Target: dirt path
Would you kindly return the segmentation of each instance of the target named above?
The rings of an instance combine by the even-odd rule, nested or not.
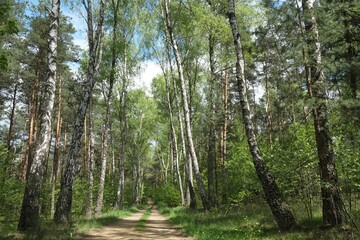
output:
[[[136,240],[152,239],[167,240],[181,240],[179,239],[189,240],[193,238],[187,237],[181,231],[181,230],[171,225],[164,216],[161,215],[156,207],[153,207],[151,214],[147,220],[144,228],[140,231],[135,229],[135,228],[141,217],[145,211],[140,211],[113,224],[99,229],[94,230],[87,234],[80,235],[80,239],[87,239],[91,240],[96,239],[113,240],[117,239]]]

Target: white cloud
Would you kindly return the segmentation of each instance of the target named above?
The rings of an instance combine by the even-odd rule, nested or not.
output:
[[[152,81],[154,78],[162,73],[161,67],[159,65],[152,61],[147,61],[142,65],[146,65],[143,67],[143,71],[134,79],[135,88],[144,88],[149,95],[151,90],[151,85]]]
[[[87,50],[88,48],[88,42],[86,38],[85,39],[83,38],[74,38],[73,42],[74,42],[75,45],[79,46],[81,50]]]

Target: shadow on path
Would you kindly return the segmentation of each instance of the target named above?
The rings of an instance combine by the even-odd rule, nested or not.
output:
[[[139,221],[145,210],[140,211],[130,216],[118,221],[111,225],[94,230],[89,233],[85,234],[80,234],[78,239],[87,239],[91,240],[96,239],[113,240],[117,239],[136,240],[152,239],[167,240],[173,239],[174,240],[181,240],[179,239],[189,240],[193,238],[188,237],[182,233],[181,229],[175,227],[171,225],[165,217],[161,215],[156,207],[153,207],[151,214],[146,222],[145,226],[141,231],[137,231],[135,228]]]

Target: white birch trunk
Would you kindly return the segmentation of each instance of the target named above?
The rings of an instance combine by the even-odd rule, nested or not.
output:
[[[185,81],[183,71],[181,58],[178,49],[178,45],[176,40],[172,29],[172,25],[170,17],[170,0],[165,0],[165,6],[166,22],[167,28],[172,45],[173,50],[178,69],[178,71],[180,82],[180,88],[182,95],[182,100],[185,118],[186,129],[188,144],[188,146],[191,156],[195,173],[196,180],[198,188],[201,198],[203,206],[206,210],[210,210],[210,206],[208,198],[205,190],[203,181],[201,173],[199,167],[194,145],[193,140],[190,119],[190,114],[187,97],[187,93],[185,85]]]
[[[39,227],[40,217],[41,196],[43,177],[48,156],[51,137],[52,115],[55,96],[57,65],[56,61],[57,57],[57,44],[60,7],[60,0],[52,0],[52,7],[50,14],[51,19],[48,46],[48,64],[47,79],[45,89],[44,97],[41,109],[40,118],[40,128],[32,161],[28,161],[31,163],[27,178],[18,227],[18,231],[24,231],[30,228],[36,229]]]
[[[246,133],[250,150],[252,155],[255,168],[263,188],[267,202],[271,210],[280,229],[287,230],[296,226],[296,221],[289,206],[285,201],[275,181],[275,179],[268,169],[259,149],[255,132],[247,94],[247,84],[244,71],[245,67],[245,63],[242,48],[240,34],[238,30],[235,12],[235,5],[234,0],[228,0],[229,8],[229,21],[234,39],[235,51],[237,59],[236,66],[236,75],[240,98],[241,108],[243,116]]]

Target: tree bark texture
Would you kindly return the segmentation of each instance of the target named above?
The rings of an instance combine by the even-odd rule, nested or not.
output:
[[[179,165],[179,157],[178,144],[177,135],[175,129],[174,122],[173,109],[171,101],[170,90],[169,78],[168,74],[164,71],[166,90],[167,100],[168,104],[169,116],[169,120],[171,132],[172,145],[174,158],[174,168],[178,183],[180,193],[181,203],[183,206],[185,203],[185,201],[183,188]]]
[[[181,143],[181,151],[183,158],[185,166],[185,174],[186,190],[184,194],[185,204],[189,206],[190,208],[195,209],[197,204],[196,203],[196,198],[194,190],[192,169],[191,158],[187,157],[186,145],[186,141],[181,113],[180,102],[178,95],[177,85],[176,81],[175,74],[171,58],[169,42],[166,38],[166,51],[167,59],[169,63],[171,78],[174,91],[175,101],[175,106],[177,110],[177,116],[180,133]]]
[[[228,12],[229,21],[234,39],[235,51],[237,59],[236,66],[236,77],[239,90],[241,107],[245,126],[246,133],[250,150],[252,155],[255,168],[263,188],[267,202],[273,214],[278,225],[281,230],[288,230],[296,226],[296,221],[288,204],[286,203],[284,198],[275,181],[275,179],[268,169],[259,149],[254,129],[247,93],[247,89],[245,75],[244,71],[245,67],[245,63],[242,49],[241,38],[238,28],[235,12],[235,5],[234,0],[229,0],[229,14]]]
[[[94,178],[94,174],[95,162],[94,158],[95,154],[95,140],[93,127],[92,112],[92,102],[90,99],[89,108],[89,117],[88,130],[89,134],[88,153],[88,159],[87,163],[88,173],[88,194],[86,210],[86,218],[90,220],[93,216],[93,198]]]
[[[321,50],[321,46],[314,7],[314,0],[303,0],[302,5],[303,5],[305,29],[306,51],[308,62],[304,64],[310,68],[306,71],[310,73],[309,78],[308,91],[311,98],[315,100],[313,111],[315,133],[320,169],[321,186],[323,221],[323,225],[335,226],[343,224],[345,220],[344,210],[344,206],[340,196],[338,179],[335,161],[332,141],[328,124],[326,94],[326,90],[324,76],[321,66],[322,62]]]
[[[187,93],[185,85],[185,81],[183,72],[182,61],[178,49],[178,45],[175,37],[173,32],[170,13],[170,0],[165,0],[165,5],[166,25],[172,45],[173,50],[178,69],[179,78],[180,82],[180,88],[182,95],[182,101],[184,110],[187,138],[188,142],[188,146],[191,156],[197,184],[203,206],[205,210],[209,210],[211,208],[206,191],[204,185],[197,158],[193,141],[191,126],[190,119],[190,114],[187,97]]]
[[[51,217],[53,217],[55,212],[55,198],[56,184],[58,176],[59,165],[60,151],[60,142],[62,123],[62,108],[61,110],[62,104],[62,95],[61,97],[62,91],[62,80],[60,76],[58,79],[58,107],[56,131],[55,142],[53,163],[51,181],[52,185],[51,202]]]
[[[127,110],[127,83],[126,76],[123,82],[123,87],[121,95],[122,96],[120,100],[120,106],[122,106],[122,108],[119,113],[119,117],[121,124],[121,135],[122,135],[120,144],[119,161],[119,176],[115,198],[114,208],[117,209],[123,209],[124,207],[124,198],[125,190],[124,192],[125,184],[125,162],[126,154],[127,136],[128,126],[126,114]]]
[[[95,217],[99,217],[101,213],[103,206],[103,199],[105,183],[107,160],[108,138],[109,134],[110,118],[112,106],[112,97],[113,87],[115,80],[116,63],[117,57],[116,44],[117,46],[117,38],[118,16],[118,10],[120,5],[120,1],[116,1],[116,3],[112,0],[112,5],[114,12],[113,32],[112,47],[112,53],[111,68],[109,78],[109,87],[108,92],[106,98],[107,104],[106,108],[106,112],[104,126],[103,149],[102,153],[101,162],[102,162],[99,188],[97,202],[95,210]]]
[[[215,110],[214,95],[215,87],[214,89],[215,81],[215,59],[214,52],[215,40],[213,35],[210,31],[209,36],[209,51],[210,67],[211,75],[209,81],[209,85],[210,87],[208,95],[208,100],[210,108],[209,111],[209,121],[208,150],[207,152],[208,156],[207,166],[208,194],[209,200],[211,205],[214,206],[216,202],[215,181],[215,173],[216,151],[216,146],[215,123]]]
[[[9,127],[7,139],[7,149],[9,153],[12,152],[12,143],[13,129],[15,121],[15,117],[16,103],[18,88],[19,84],[20,83],[16,82],[14,87],[13,96],[11,100],[12,102],[11,107],[11,111],[9,121]]]
[[[98,21],[95,34],[93,28],[93,13],[92,0],[81,0],[87,12],[88,39],[89,47],[89,56],[87,74],[87,79],[85,84],[82,98],[77,113],[74,130],[68,154],[67,161],[63,177],[62,178],[60,187],[60,191],[55,211],[54,220],[59,223],[67,223],[70,221],[72,204],[72,191],[76,173],[78,170],[77,156],[81,148],[84,131],[83,132],[84,121],[89,103],[92,96],[92,92],[97,79],[97,77],[102,56],[102,52],[104,25],[104,17],[106,4],[105,0],[100,0],[100,8]]]
[[[35,229],[39,228],[41,200],[40,202],[42,187],[43,177],[47,161],[51,137],[51,130],[52,115],[55,96],[57,64],[56,65],[57,58],[57,44],[60,7],[60,0],[52,0],[52,8],[50,12],[51,21],[49,30],[48,49],[48,65],[46,86],[40,115],[40,128],[39,135],[37,139],[35,151],[31,163],[27,178],[18,227],[18,231],[24,231],[30,228]]]

